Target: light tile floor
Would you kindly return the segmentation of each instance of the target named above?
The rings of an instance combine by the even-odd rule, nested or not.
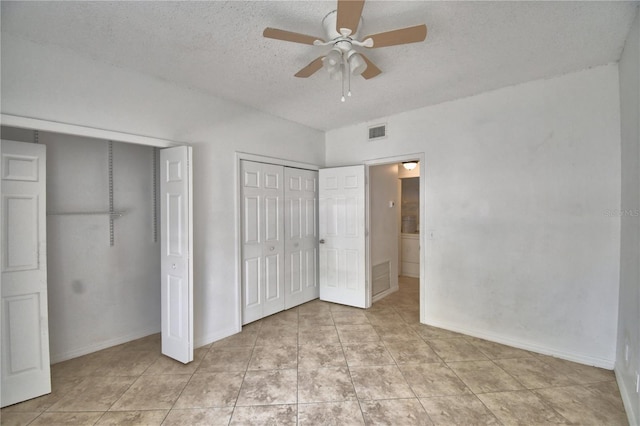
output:
[[[53,390],[52,394],[2,409],[1,425],[60,425],[83,424],[112,425],[219,425],[347,425],[376,424],[399,425],[465,425],[492,424],[517,425],[575,424],[592,425],[626,425],[627,421],[613,373],[419,324],[418,281],[403,277],[399,291],[363,310],[317,301],[313,301],[246,326],[241,333],[196,350],[194,363],[183,365],[160,355],[160,337],[155,335],[61,363],[52,366]]]

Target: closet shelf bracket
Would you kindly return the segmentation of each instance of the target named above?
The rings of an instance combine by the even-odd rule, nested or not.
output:
[[[125,212],[114,211],[110,212],[106,211],[105,212],[101,211],[97,211],[93,212],[47,212],[47,216],[51,216],[74,215],[108,215],[115,218],[123,216]]]

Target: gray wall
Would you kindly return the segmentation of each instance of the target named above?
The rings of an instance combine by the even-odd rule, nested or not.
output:
[[[424,152],[422,167],[426,212],[422,212],[423,243],[421,253],[425,267],[423,318],[427,323],[589,364],[612,368],[615,360],[619,278],[620,218],[605,215],[607,210],[620,207],[620,129],[618,69],[616,63],[545,80],[539,80],[375,120],[388,123],[388,138],[370,143],[367,139],[368,122],[326,132],[327,166],[340,165]]]
[[[389,289],[398,289],[398,265],[399,261],[398,234],[398,215],[400,207],[400,197],[398,191],[397,164],[387,164],[369,167],[370,205],[370,225],[371,263],[372,267],[388,261],[389,265]],[[394,201],[394,207],[389,207],[389,201]],[[371,276],[372,281],[377,277]]]
[[[614,211],[621,219],[620,289],[616,370],[621,392],[632,424],[640,424],[640,396],[635,391],[637,375],[640,371],[640,126],[640,22],[637,14],[632,29],[627,39],[619,66],[621,101],[622,177],[622,199],[621,208]]]

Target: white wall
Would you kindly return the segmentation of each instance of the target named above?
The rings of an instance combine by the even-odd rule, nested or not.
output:
[[[425,197],[428,208],[421,221],[430,234],[423,251],[425,266],[424,318],[427,323],[611,369],[614,364],[618,305],[620,218],[606,216],[605,211],[620,206],[620,145],[619,100],[617,65],[607,65],[547,80],[535,81],[376,120],[389,123],[387,140],[367,142],[367,122],[326,133],[327,165],[353,164],[370,159],[424,152]]]
[[[629,416],[630,424],[640,424],[640,396],[635,392],[636,376],[640,370],[640,124],[640,16],[637,15],[625,45],[619,65],[620,86],[622,157],[622,200],[621,207],[617,212],[621,217],[620,295],[619,306],[617,359],[615,368],[621,393]],[[628,346],[628,358],[626,358],[626,346]]]
[[[153,241],[153,148],[119,143],[113,144],[114,189],[114,209],[125,212],[114,224],[114,247],[110,246],[109,233],[109,217],[105,215],[47,215],[48,289],[50,352],[52,362],[61,361],[160,331],[160,245]],[[109,210],[108,185],[108,142],[71,136],[40,132],[39,143],[47,145],[47,212],[93,212]],[[2,128],[2,138],[27,142],[33,142],[33,132],[17,131],[11,128]]]
[[[383,262],[389,262],[389,282],[391,290],[398,290],[398,253],[399,249],[397,244],[398,238],[398,211],[400,207],[400,199],[398,191],[398,173],[397,164],[374,165],[369,168],[370,206],[370,220],[371,268]],[[394,206],[390,207],[388,202],[393,202]]]
[[[324,133],[222,99],[175,86],[154,78],[80,57],[72,52],[52,46],[45,46],[3,34],[1,54],[2,113],[88,126],[185,142],[193,145],[194,171],[194,333],[196,346],[224,337],[238,330],[239,324],[238,278],[236,274],[236,218],[234,210],[235,196],[235,152],[240,151],[320,165],[324,163]]]

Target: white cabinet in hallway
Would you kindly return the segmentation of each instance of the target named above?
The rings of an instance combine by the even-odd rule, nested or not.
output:
[[[242,290],[242,319],[243,325],[318,297],[317,274],[317,172],[243,160],[241,164]]]

